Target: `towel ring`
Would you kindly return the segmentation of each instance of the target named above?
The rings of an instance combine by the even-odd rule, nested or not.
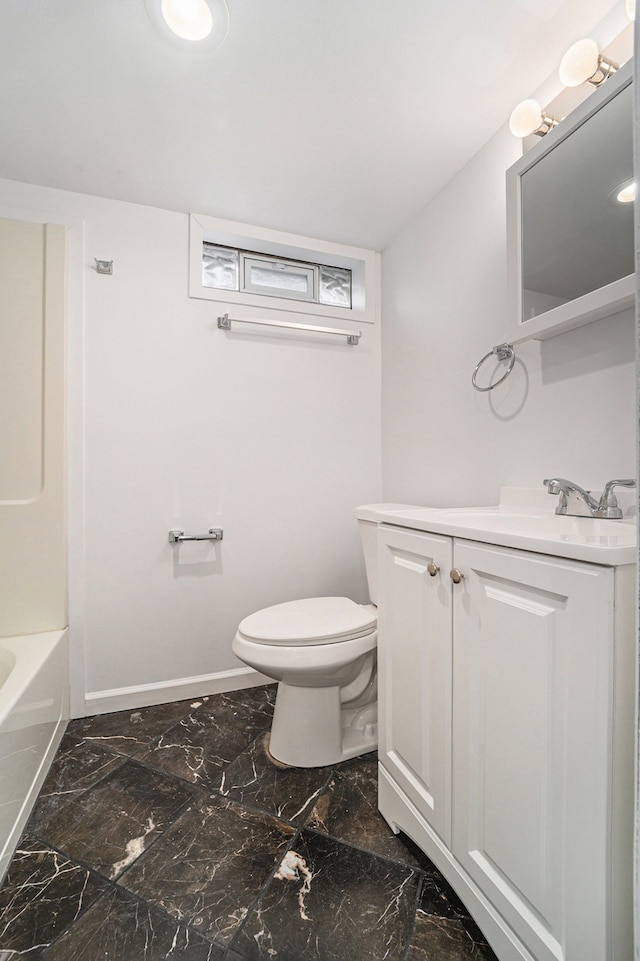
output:
[[[512,370],[515,362],[515,353],[512,345],[505,343],[492,347],[492,349],[477,364],[472,375],[472,384],[475,389],[480,392],[486,392],[492,390],[504,381],[508,377]],[[501,361],[509,360],[509,364],[506,371],[501,378],[494,383],[486,387],[481,387],[477,385],[476,378],[478,371],[484,362],[494,355]]]

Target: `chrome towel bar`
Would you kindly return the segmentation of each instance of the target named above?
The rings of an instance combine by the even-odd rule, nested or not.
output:
[[[181,543],[187,541],[221,541],[223,538],[223,529],[219,528],[211,528],[207,534],[197,535],[193,535],[185,534],[183,530],[169,530],[168,539],[170,544]]]
[[[346,337],[348,345],[357,345],[362,334],[362,331],[352,332],[340,329],[279,321],[275,321],[258,319],[249,320],[237,318],[236,319],[230,318],[227,313],[217,318],[217,325],[219,329],[230,330],[232,323],[239,323],[257,325],[303,331],[334,335]]]

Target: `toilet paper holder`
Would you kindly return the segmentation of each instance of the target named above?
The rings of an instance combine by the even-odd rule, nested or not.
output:
[[[170,544],[181,543],[187,541],[221,541],[223,538],[223,528],[210,528],[207,534],[187,534],[182,530],[169,530],[168,540]]]

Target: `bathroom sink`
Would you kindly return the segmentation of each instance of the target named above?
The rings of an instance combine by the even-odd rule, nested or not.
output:
[[[603,538],[608,541],[634,534],[634,526],[626,521],[584,517],[558,515],[554,513],[532,513],[504,511],[499,508],[479,509],[446,510],[438,510],[438,517],[440,521],[486,530],[487,529],[509,532],[564,538]]]
[[[388,512],[379,518],[383,523],[489,543],[609,565],[631,564],[637,560],[635,520],[616,520],[558,515],[554,513],[553,504],[547,509],[522,505],[504,504],[496,507],[460,508],[431,508]]]

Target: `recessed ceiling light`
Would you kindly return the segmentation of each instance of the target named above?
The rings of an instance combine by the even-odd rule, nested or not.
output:
[[[194,42],[204,40],[211,32],[213,28],[213,18],[211,10],[205,0],[161,0],[161,12],[169,28],[180,38]]]
[[[227,35],[229,27],[229,17],[226,0],[145,0],[147,12],[158,29],[167,37],[174,41],[179,40],[185,41],[195,48],[209,49],[222,43]]]
[[[629,180],[617,185],[611,192],[609,196],[610,201],[615,204],[629,204],[635,202],[636,192],[636,184],[635,180]]]

